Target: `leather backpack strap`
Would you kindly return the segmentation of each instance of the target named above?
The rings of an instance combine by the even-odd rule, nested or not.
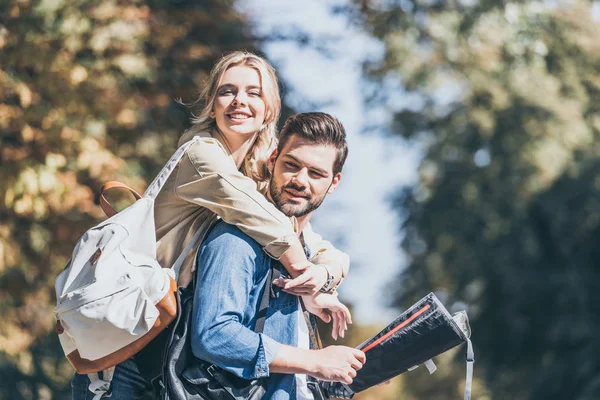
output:
[[[133,189],[121,182],[117,181],[109,181],[104,184],[101,189],[100,199],[100,203],[101,207],[105,213],[109,218],[117,214],[117,212],[111,204],[109,203],[104,194],[109,190],[117,188],[120,188],[128,190],[132,193],[136,200],[141,199],[141,195]]]

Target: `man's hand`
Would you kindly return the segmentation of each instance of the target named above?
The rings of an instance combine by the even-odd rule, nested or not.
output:
[[[332,334],[332,339],[337,340],[338,336],[344,337],[345,332],[347,329],[347,325],[352,323],[351,316],[349,309],[342,303],[338,300],[337,293],[330,294],[320,293],[315,296],[303,296],[304,305],[309,312],[315,315],[328,324],[333,319]],[[324,310],[329,309],[331,316]]]
[[[328,276],[327,270],[323,265],[319,265],[306,261],[306,263],[300,264],[293,264],[294,269],[302,273],[294,279],[288,279],[282,278],[276,279],[273,283],[281,288],[286,292],[290,294],[299,296],[312,295],[316,294],[326,283]]]
[[[307,374],[321,380],[328,381],[342,382],[350,385],[356,376],[356,371],[361,369],[366,360],[365,354],[360,350],[344,346],[330,346],[324,349],[318,350],[299,349],[297,347],[281,344],[278,352],[269,367],[271,373],[301,374]]]
[[[344,346],[330,346],[323,349],[314,351],[314,359],[316,367],[314,372],[309,372],[308,374],[320,380],[342,382],[350,385],[356,376],[356,371],[361,369],[366,360],[365,354],[361,351],[357,349]]]

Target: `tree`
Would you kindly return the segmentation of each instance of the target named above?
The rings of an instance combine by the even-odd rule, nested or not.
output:
[[[599,284],[600,184],[600,81],[597,67],[600,61],[600,27],[591,10],[592,3],[583,1],[559,2],[426,1],[410,0],[387,2],[356,0],[351,11],[355,19],[384,43],[386,51],[382,61],[366,65],[366,74],[381,86],[398,76],[407,95],[416,100],[411,107],[395,111],[391,131],[419,144],[424,150],[418,186],[404,189],[394,202],[406,218],[402,224],[403,248],[411,259],[396,288],[398,306],[406,306],[430,290],[436,290],[449,305],[466,303],[471,318],[478,365],[476,373],[482,375],[495,398],[542,399],[596,399],[600,393],[600,341],[595,333],[600,327],[600,316],[594,311]],[[412,387],[411,392],[424,393],[425,388]]]
[[[8,0],[0,3],[0,155],[0,311],[4,318],[0,332],[0,399],[69,398],[72,370],[61,351],[54,329],[54,279],[66,264],[74,245],[83,232],[104,217],[98,203],[99,189],[106,180],[119,179],[142,191],[174,150],[178,138],[188,124],[189,111],[174,100],[192,101],[217,57],[224,52],[242,48],[253,51],[257,43],[252,37],[248,22],[234,8],[234,1],[98,0],[78,1]]]

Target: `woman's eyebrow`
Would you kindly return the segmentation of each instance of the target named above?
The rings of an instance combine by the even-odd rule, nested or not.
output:
[[[221,84],[217,89],[217,90],[221,90],[227,88],[234,88],[235,86],[235,85],[228,83],[223,83],[225,84]]]
[[[222,83],[217,89],[217,90],[237,88],[237,85],[230,83]],[[249,85],[244,88],[247,90],[257,89],[262,90],[262,87],[257,85]]]

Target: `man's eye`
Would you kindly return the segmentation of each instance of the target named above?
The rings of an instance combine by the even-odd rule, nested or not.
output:
[[[314,171],[310,171],[311,178],[312,177],[316,179],[324,178],[325,176],[322,174],[318,172]]]
[[[285,162],[284,165],[289,168],[294,168],[297,166],[293,163],[289,162]]]

